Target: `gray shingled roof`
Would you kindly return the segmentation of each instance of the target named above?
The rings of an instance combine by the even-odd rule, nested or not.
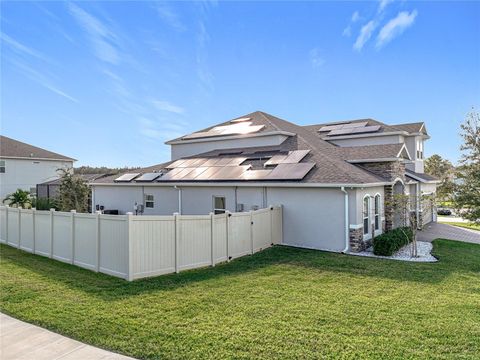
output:
[[[415,177],[421,179],[422,182],[426,182],[439,181],[439,179],[435,177],[428,174],[423,173],[419,173],[406,169],[405,172],[406,172],[406,176],[416,180]],[[409,175],[413,175],[414,177],[413,177]]]
[[[344,159],[349,160],[367,160],[384,159],[388,159],[397,158],[404,145],[402,142],[398,144],[390,144],[370,145],[366,146],[344,147],[340,147],[340,148],[344,155]]]
[[[70,160],[75,162],[75,159],[53,152],[44,149],[25,143],[10,138],[2,135],[0,135],[0,157],[6,157],[40,159]]]
[[[366,184],[384,182],[381,178],[348,162],[348,158],[353,158],[357,150],[360,154],[378,157],[387,154],[389,158],[397,150],[397,146],[375,147],[358,147],[354,149],[346,150],[319,138],[316,131],[289,122],[263,112],[258,111],[241,117],[251,117],[254,125],[265,125],[264,131],[282,131],[297,134],[286,140],[279,146],[221,150],[213,151],[191,157],[219,157],[221,153],[239,151],[251,152],[258,151],[273,152],[295,150],[311,150],[303,162],[315,162],[315,167],[300,181],[305,183],[340,184]],[[171,162],[137,170],[142,173],[146,172],[159,171]],[[99,179],[93,183],[111,183],[121,174]]]

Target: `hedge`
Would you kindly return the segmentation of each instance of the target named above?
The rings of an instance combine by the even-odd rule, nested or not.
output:
[[[374,238],[373,243],[373,251],[375,255],[388,256],[392,255],[401,248],[406,245],[413,241],[413,233],[410,227],[403,227],[401,228],[396,228]]]

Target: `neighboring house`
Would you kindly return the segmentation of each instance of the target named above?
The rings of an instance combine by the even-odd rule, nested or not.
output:
[[[117,210],[121,213],[133,211],[135,204],[143,205],[145,215],[158,214],[200,214],[243,211],[280,204],[284,207],[283,232],[284,244],[301,247],[337,251],[359,251],[369,245],[373,234],[377,235],[397,225],[391,208],[384,204],[396,193],[409,193],[414,200],[418,194],[435,192],[436,180],[423,173],[424,141],[430,138],[423,123],[389,125],[370,119],[301,126],[286,121],[258,111],[167,142],[171,147],[172,161],[139,170],[134,173],[105,177],[92,182],[92,205]],[[433,208],[423,209],[417,203],[416,210],[419,220],[426,223],[433,220]]]
[[[56,198],[62,179],[58,178],[56,179],[37,184],[36,191],[38,198],[43,198],[52,199]],[[105,176],[108,176],[108,174],[75,174],[84,180],[89,184],[93,181]]]
[[[8,195],[19,189],[30,191],[32,194],[36,194],[36,185],[41,183],[59,178],[57,170],[61,168],[72,169],[75,159],[62,155],[0,135],[0,196],[2,201]]]

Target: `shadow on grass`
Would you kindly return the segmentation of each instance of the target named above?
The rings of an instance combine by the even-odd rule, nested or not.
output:
[[[7,267],[11,265],[33,272],[52,281],[59,282],[70,288],[75,288],[106,301],[111,301],[150,292],[169,291],[197,283],[214,279],[222,279],[252,272],[262,273],[266,268],[274,268],[278,266],[287,266],[308,268],[312,271],[349,274],[356,276],[364,276],[402,281],[429,283],[438,283],[453,272],[480,272],[480,245],[463,243],[455,241],[438,239],[433,242],[434,246],[434,255],[441,261],[434,263],[418,263],[369,258],[281,246],[276,246],[254,255],[241,258],[228,263],[220,264],[213,268],[204,268],[130,282],[103,274],[94,272],[36,255],[21,251],[6,245],[0,246],[2,263],[1,272],[3,277],[9,275]]]

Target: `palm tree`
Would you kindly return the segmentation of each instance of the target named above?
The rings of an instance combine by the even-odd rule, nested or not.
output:
[[[10,206],[15,205],[18,207],[26,208],[26,205],[31,205],[31,201],[32,201],[29,191],[26,191],[21,189],[17,189],[15,192],[7,196],[3,201],[3,203],[8,202]]]

